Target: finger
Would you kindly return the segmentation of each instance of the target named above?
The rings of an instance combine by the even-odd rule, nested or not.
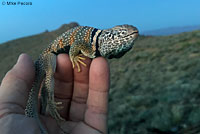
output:
[[[34,78],[34,64],[32,60],[29,56],[25,54],[21,54],[16,64],[6,75],[3,80],[0,89],[0,110],[4,109],[9,105],[8,109],[7,110],[18,112],[20,112],[19,111],[24,113],[24,111],[28,97],[28,93],[32,86],[32,85]]]
[[[89,71],[91,60],[88,58],[87,57],[85,61],[84,59],[84,63],[86,63],[87,67],[86,67],[81,64],[81,72],[78,72],[77,68],[75,66],[74,73],[74,82],[73,95],[70,110],[70,119],[73,121],[78,121],[83,120],[85,111],[87,98],[88,94],[89,85]]]
[[[63,107],[60,111],[58,108],[58,110],[62,117],[66,118],[67,120],[69,113],[69,108],[72,96],[73,80],[73,72],[72,65],[70,61],[69,56],[66,54],[61,54],[57,56],[57,66],[56,71],[54,76],[55,80],[55,98],[56,102],[62,102],[62,104],[57,106],[61,106]]]
[[[100,131],[104,133],[106,133],[107,129],[107,119],[108,103],[108,99],[109,79],[109,67],[107,62],[104,58],[100,57],[94,59],[91,64],[89,77],[89,91],[87,103],[87,109],[85,115],[85,122],[93,128],[95,128]]]

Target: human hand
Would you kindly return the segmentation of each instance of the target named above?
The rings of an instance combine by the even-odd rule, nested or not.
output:
[[[92,60],[92,63],[90,59],[85,60],[87,67],[81,67],[82,72],[77,72],[77,68],[73,69],[70,61],[68,55],[64,54],[60,54],[57,58],[57,67],[56,72],[54,76],[55,80],[55,100],[63,103],[63,109],[58,111],[66,120],[66,122],[62,123],[62,128],[69,133],[74,134],[94,134],[107,133],[107,110],[108,100],[109,78],[109,68],[107,63],[105,59],[100,57]],[[0,87],[0,129],[2,134],[39,134],[40,132],[39,127],[35,119],[26,117],[24,114],[24,111],[28,97],[28,94],[32,86],[32,83],[34,79],[34,65],[30,57],[26,54],[22,54],[19,58],[17,64],[8,72],[4,78]],[[61,133],[61,131],[57,124],[55,120],[48,116],[40,116],[42,122],[47,129],[50,134]]]

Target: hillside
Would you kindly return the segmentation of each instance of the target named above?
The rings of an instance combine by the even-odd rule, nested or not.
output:
[[[141,34],[145,35],[158,36],[165,36],[169,35],[178,34],[185,32],[189,32],[197,30],[200,30],[200,25],[196,25],[192,26],[188,26],[176,27],[172,27],[160,29],[148,31],[145,31]]]
[[[109,124],[110,126],[111,134],[116,134],[118,131],[121,134],[144,134],[152,132],[154,134],[180,134],[193,126],[200,125],[200,31],[197,31],[189,33],[184,33],[177,35],[162,37],[140,37],[136,43],[134,49],[133,49],[118,61],[116,60],[111,61],[111,74],[110,106],[110,111],[111,111]]]
[[[34,60],[35,59],[36,59],[43,49],[47,47],[49,43],[59,35],[67,30],[79,25],[76,23],[71,23],[67,25],[66,24],[61,26],[60,28],[56,30],[51,32],[45,31],[45,32],[40,34],[22,38],[4,43],[0,45],[0,80],[2,80],[2,79],[5,74],[15,63],[16,62],[19,55],[24,52],[32,56]]]
[[[198,125],[200,125],[200,31],[195,31],[171,36],[160,37],[142,36],[137,40],[133,49],[120,59],[115,59],[109,60],[111,73],[111,85],[109,101],[109,134],[177,134],[188,133],[193,128],[200,132]],[[12,66],[21,52],[25,52],[31,55],[35,59],[42,50],[54,38],[65,30],[78,25],[76,22],[63,26],[57,30],[15,40],[0,45],[0,80],[4,75]]]

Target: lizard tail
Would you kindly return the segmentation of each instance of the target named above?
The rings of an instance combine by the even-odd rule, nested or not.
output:
[[[38,111],[38,97],[41,84],[41,83],[44,78],[45,73],[44,73],[42,65],[43,65],[42,60],[39,58],[35,63],[35,78],[31,91],[30,91],[28,100],[25,111],[25,115],[28,117],[30,117],[36,119],[37,122],[40,128],[41,132],[41,134],[46,134],[48,133],[44,127],[43,126],[39,118]]]

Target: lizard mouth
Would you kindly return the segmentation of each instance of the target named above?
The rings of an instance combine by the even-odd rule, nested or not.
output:
[[[128,37],[132,35],[136,35],[136,39],[139,34],[139,32],[137,31],[135,31],[125,36],[124,37],[124,38]]]

